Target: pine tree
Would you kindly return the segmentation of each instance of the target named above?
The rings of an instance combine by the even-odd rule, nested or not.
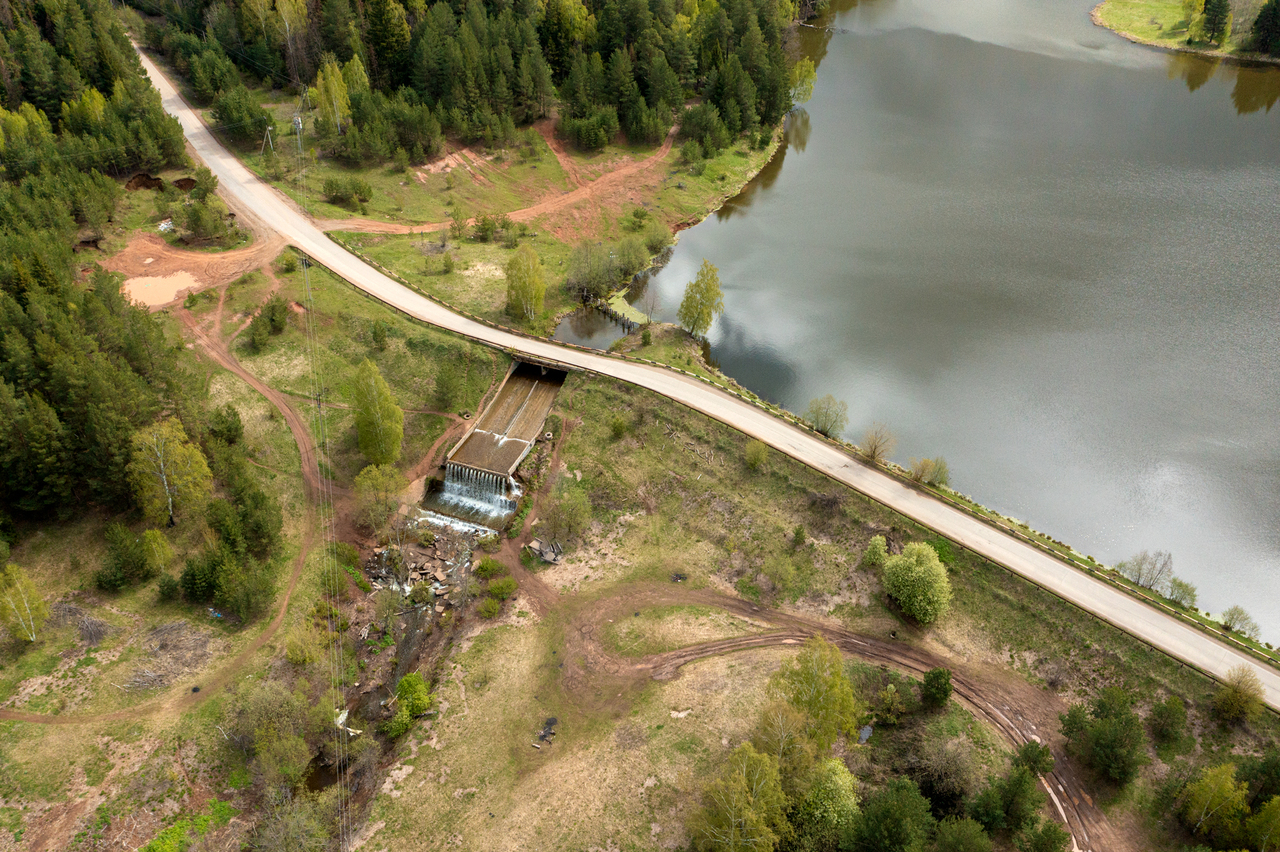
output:
[[[1206,0],[1204,7],[1203,20],[1204,35],[1207,41],[1219,43],[1224,46],[1230,35],[1228,28],[1230,23],[1231,15],[1230,0]]]
[[[1253,24],[1251,31],[1255,47],[1262,52],[1272,55],[1280,55],[1280,0],[1268,0],[1263,6]]]

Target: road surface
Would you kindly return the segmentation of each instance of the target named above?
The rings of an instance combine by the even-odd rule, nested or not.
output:
[[[458,315],[401,285],[337,245],[270,186],[259,179],[220,144],[200,118],[144,54],[142,64],[160,93],[166,110],[178,118],[193,149],[217,177],[224,193],[230,195],[235,207],[262,221],[286,240],[364,292],[424,322],[494,346],[563,363],[644,387],[725,423],[876,500],[1018,574],[1176,658],[1222,679],[1232,667],[1243,664],[1255,668],[1263,685],[1265,702],[1280,710],[1280,673],[1202,632],[978,520],[857,461],[834,446],[726,392],[667,369],[615,359],[501,331]]]

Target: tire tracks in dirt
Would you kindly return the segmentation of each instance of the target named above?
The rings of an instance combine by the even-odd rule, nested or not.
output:
[[[919,677],[933,668],[944,667],[952,671],[953,695],[964,707],[996,729],[1011,747],[1035,740],[1049,746],[1055,757],[1055,771],[1040,779],[1053,809],[1072,835],[1076,852],[1095,850],[1125,852],[1134,848],[1125,836],[1115,830],[1087,792],[1075,762],[1064,753],[1062,739],[1057,733],[1058,714],[1068,709],[1060,698],[995,668],[976,666],[903,642],[892,642],[852,631],[826,621],[764,607],[715,591],[639,584],[578,607],[566,625],[563,682],[584,709],[648,680],[668,681],[678,677],[682,666],[705,658],[754,649],[800,644],[816,634],[825,637],[849,656]],[[689,646],[664,653],[626,659],[609,651],[600,639],[604,625],[646,607],[690,604],[712,607],[769,627],[764,632]],[[546,585],[534,574],[531,583]]]
[[[574,173],[579,184],[575,189],[545,199],[530,206],[508,213],[509,218],[517,222],[525,222],[589,200],[594,200],[607,193],[616,190],[638,174],[658,168],[673,146],[678,126],[673,126],[658,149],[643,160],[634,160],[587,183],[582,183],[575,166]],[[414,225],[384,222],[362,218],[344,219],[312,219],[313,225],[324,231],[341,231],[380,234],[409,234],[433,232],[449,226],[450,222],[443,222]],[[475,218],[466,221],[471,225]]]

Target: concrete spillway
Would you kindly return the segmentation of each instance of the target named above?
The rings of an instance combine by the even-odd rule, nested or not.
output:
[[[439,497],[442,504],[462,510],[470,517],[483,516],[497,518],[515,511],[519,493],[513,477],[518,466],[534,445],[565,377],[565,373],[530,364],[517,362],[504,380],[495,397],[461,441],[446,457],[446,474],[444,487]]]

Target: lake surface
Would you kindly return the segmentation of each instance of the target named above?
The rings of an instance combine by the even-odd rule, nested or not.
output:
[[[705,257],[720,268],[727,310],[710,332],[711,352],[729,375],[766,397],[801,413],[810,399],[829,392],[849,403],[851,440],[881,420],[899,437],[895,459],[945,455],[957,489],[1111,564],[1145,548],[1172,551],[1176,573],[1199,586],[1201,609],[1245,605],[1273,642],[1280,638],[1280,113],[1280,72],[1222,66],[1135,46],[1089,23],[1087,0],[837,1],[829,31],[802,29],[802,45],[820,64],[813,99],[792,117],[785,146],[761,175],[715,216],[684,233],[668,266],[649,284],[659,292],[661,318],[673,321],[683,289]]]

